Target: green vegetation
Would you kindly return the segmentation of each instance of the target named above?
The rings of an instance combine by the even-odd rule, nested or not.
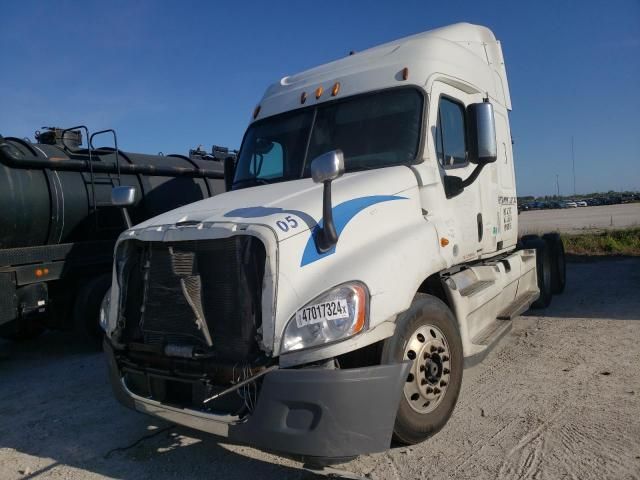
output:
[[[576,255],[598,256],[599,255],[619,255],[640,256],[640,228],[636,227],[633,228],[607,231],[594,233],[576,234],[562,234],[566,253]]]

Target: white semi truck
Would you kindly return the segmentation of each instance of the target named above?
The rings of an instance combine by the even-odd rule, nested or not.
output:
[[[465,367],[480,360],[511,327],[512,319],[532,306],[545,306],[565,285],[564,251],[558,235],[518,239],[515,175],[508,115],[511,103],[501,46],[489,29],[469,24],[457,24],[394,41],[282,79],[267,89],[245,134],[237,160],[225,162],[226,193],[166,213],[126,230],[117,242],[111,294],[103,303],[105,347],[116,398],[132,409],[260,448],[321,462],[387,449],[393,439],[407,445],[422,441],[443,427],[455,407]],[[119,187],[113,201],[125,206],[132,201],[132,192]]]

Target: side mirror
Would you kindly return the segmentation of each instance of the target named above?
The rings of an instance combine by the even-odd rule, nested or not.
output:
[[[232,156],[228,156],[224,158],[223,168],[224,166],[224,175],[225,191],[231,191],[235,174],[236,164],[236,158]]]
[[[444,183],[445,194],[447,198],[452,198],[462,193],[465,188],[469,186],[477,179],[485,165],[495,162],[497,158],[497,154],[496,133],[493,106],[488,102],[469,104],[466,109],[467,125],[468,153],[468,161],[476,165],[472,173],[464,180],[455,176],[444,176]]]
[[[136,195],[136,191],[134,187],[130,186],[117,186],[112,189],[111,196],[111,201],[114,206],[125,207],[133,205],[135,203]]]
[[[315,183],[322,183],[334,180],[343,175],[344,171],[344,156],[342,150],[335,150],[323,154],[315,158],[311,163],[311,174],[312,178]]]
[[[127,210],[127,206],[131,206],[135,203],[136,195],[136,191],[134,187],[130,186],[118,186],[113,188],[111,194],[111,200],[113,205],[122,208],[122,215],[127,228],[131,228],[132,224],[131,219]]]
[[[332,210],[331,187],[331,182],[344,174],[344,156],[342,150],[335,150],[323,154],[315,158],[311,163],[311,175],[314,183],[324,183],[323,198],[323,227],[317,231],[316,240],[316,244],[319,251],[323,253],[331,249],[338,242],[338,236],[333,219]]]
[[[467,127],[468,149],[468,156],[469,162],[479,165],[483,165],[497,161],[497,156],[496,132],[493,108],[491,103],[486,102],[467,105]]]

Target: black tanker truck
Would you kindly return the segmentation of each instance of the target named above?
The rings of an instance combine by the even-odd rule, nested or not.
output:
[[[235,153],[216,146],[210,155],[198,148],[198,154],[182,155],[152,155],[124,152],[118,149],[116,131],[106,130],[90,134],[85,126],[66,129],[50,128],[36,134],[36,143],[13,137],[0,137],[0,337],[17,340],[36,337],[46,328],[69,329],[76,328],[90,339],[98,339],[101,331],[98,322],[100,304],[111,283],[112,253],[115,241],[127,225],[127,215],[134,224],[180,206],[224,192],[223,156],[229,158]],[[136,192],[134,203],[124,210],[111,202],[112,189],[118,186],[133,186]],[[114,146],[94,148],[93,144],[97,135],[108,135]],[[83,148],[83,132],[87,137]]]

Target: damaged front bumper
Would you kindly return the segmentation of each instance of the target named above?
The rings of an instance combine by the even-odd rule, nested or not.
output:
[[[108,357],[110,378],[117,399],[129,408],[173,422],[266,450],[303,457],[342,458],[386,450],[389,446],[402,388],[410,366],[409,362],[344,370],[336,370],[321,368],[287,369],[275,370],[264,375],[257,403],[253,412],[243,418],[226,415],[217,415],[201,411],[172,406],[134,394],[126,386],[121,377],[112,346],[105,339],[104,349]]]

